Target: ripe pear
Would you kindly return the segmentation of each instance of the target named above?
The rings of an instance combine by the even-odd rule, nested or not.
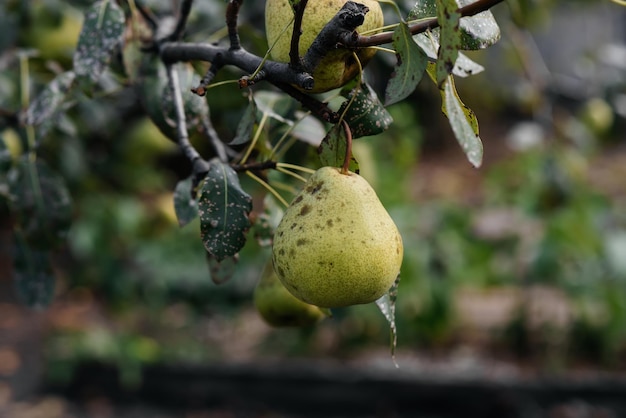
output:
[[[289,326],[300,327],[310,327],[326,316],[326,314],[323,310],[316,306],[305,303],[295,297],[282,285],[275,272],[271,260],[266,265],[262,273],[253,295],[254,303],[260,315],[269,325],[277,327],[285,327]]]
[[[265,8],[265,26],[268,45],[274,47],[271,51],[271,58],[280,62],[289,62],[289,55],[293,26],[292,22],[294,13],[289,0],[267,0]],[[355,77],[359,71],[359,65],[355,60],[351,51],[347,49],[337,49],[329,52],[314,71],[312,75],[314,80],[314,88],[308,92],[315,93],[325,92],[342,86]],[[343,6],[347,0],[309,0],[304,11],[302,27],[302,32],[299,43],[300,56],[304,55],[322,29],[335,15]],[[384,24],[383,12],[377,0],[356,0],[356,2],[363,4],[369,8],[363,24],[356,29],[360,32],[381,28]],[[377,51],[373,48],[365,48],[357,50],[357,55],[363,68]]]
[[[403,246],[400,233],[369,183],[359,175],[351,172],[344,174],[334,167],[323,167],[316,171],[309,179],[302,190],[289,205],[275,232],[273,247],[273,264],[279,279],[294,296],[307,303],[329,308],[369,303],[378,299],[392,286],[400,270],[403,256]]]

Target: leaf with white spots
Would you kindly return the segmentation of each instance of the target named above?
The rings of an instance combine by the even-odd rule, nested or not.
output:
[[[500,29],[491,11],[487,10],[472,16],[468,16],[460,18],[460,28],[461,44],[460,49],[465,50],[474,50],[486,48],[496,43],[500,38]],[[410,12],[408,16],[408,20],[414,20],[435,17],[437,16],[436,0],[417,0]],[[477,0],[457,0],[458,7],[464,7],[476,1]],[[437,28],[431,32],[439,38],[439,29]]]
[[[25,121],[27,125],[40,125],[61,110],[63,104],[71,91],[75,78],[75,72],[69,71],[58,75],[42,90],[28,108]]]
[[[107,66],[117,47],[122,44],[125,27],[125,17],[123,11],[114,0],[103,0],[95,3],[85,12],[85,18],[73,59],[74,70],[79,78],[90,84],[96,83]]]
[[[347,86],[341,90],[341,95],[347,99],[342,104],[338,112],[340,114],[344,114],[344,119],[349,124],[353,138],[374,135],[384,132],[390,126],[393,121],[392,117],[382,104],[373,90],[365,83],[361,83],[359,88],[351,88]]]
[[[449,75],[453,71],[461,46],[460,20],[461,16],[456,0],[437,0],[437,16],[440,27],[440,45],[437,60],[437,85],[441,87]]]
[[[388,106],[404,99],[413,92],[422,78],[428,62],[428,58],[424,51],[416,44],[411,35],[407,23],[401,22],[393,33],[393,46],[396,52],[397,60],[394,71],[391,76],[387,85],[385,93],[385,105]]]
[[[461,52],[459,52],[452,73],[457,76],[462,77],[466,77],[477,74],[484,71],[484,67],[471,59]],[[414,36],[413,39],[432,60],[436,60],[439,47],[438,32],[432,32],[428,33],[422,33]]]
[[[208,253],[219,262],[238,253],[245,244],[246,240],[246,233],[250,226],[249,214],[252,208],[252,199],[241,187],[236,172],[229,166],[214,158],[211,162],[209,171],[203,181],[198,204],[201,223],[201,238]]]

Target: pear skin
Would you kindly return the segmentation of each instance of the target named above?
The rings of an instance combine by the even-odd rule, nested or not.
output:
[[[403,257],[402,238],[394,222],[367,181],[357,174],[350,172],[343,175],[337,167],[323,167],[316,171],[309,179],[302,190],[290,204],[275,232],[273,247],[273,261],[276,272],[283,285],[295,296],[306,303],[329,308],[369,303],[378,299],[391,287],[399,273]]]
[[[267,0],[265,8],[265,27],[268,46],[273,46],[270,54],[272,59],[281,62],[289,62],[289,53],[293,27],[293,23],[288,23],[293,20],[294,13],[289,0]],[[359,66],[354,58],[351,50],[345,49],[338,49],[329,52],[319,64],[312,75],[314,79],[314,86],[310,93],[319,93],[331,90],[342,86],[355,77],[359,71]],[[343,6],[347,0],[308,0],[303,17],[302,33],[299,44],[300,55],[304,56],[311,45],[324,26],[328,23]],[[357,0],[369,8],[363,24],[357,28],[358,33],[381,28],[384,24],[383,12],[377,0]],[[363,68],[376,52],[375,48],[364,48],[355,51]]]

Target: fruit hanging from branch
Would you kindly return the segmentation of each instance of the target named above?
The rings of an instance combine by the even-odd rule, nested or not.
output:
[[[273,261],[276,272],[281,281],[292,294],[307,303],[329,308],[369,303],[378,299],[390,289],[399,273],[403,257],[402,239],[395,224],[367,181],[357,174],[350,172],[343,174],[340,168],[322,167],[313,174],[287,209],[275,233],[273,248]]]
[[[344,48],[337,48],[327,52],[320,62],[316,65],[313,72],[314,86],[309,92],[316,93],[328,91],[342,86],[352,79],[358,74],[361,67],[366,65],[376,52],[375,48],[362,48],[354,51]],[[265,10],[265,22],[268,44],[271,48],[271,59],[282,62],[289,62],[294,18],[294,9],[289,0],[267,0]],[[327,23],[332,20],[347,2],[346,0],[309,0],[304,11],[299,46],[300,55],[305,55]],[[359,4],[365,6],[363,23],[357,27],[359,32],[374,30],[382,27],[384,23],[383,14],[379,3],[374,0],[359,0]]]

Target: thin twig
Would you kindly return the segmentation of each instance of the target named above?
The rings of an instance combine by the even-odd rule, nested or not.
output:
[[[170,64],[166,66],[169,85],[171,89],[176,116],[176,127],[178,144],[184,154],[192,164],[193,170],[195,174],[208,171],[208,163],[200,155],[190,142],[189,139],[183,100],[177,72],[174,65]]]
[[[299,2],[295,5],[294,10],[294,20],[289,54],[290,58],[290,63],[291,67],[300,70],[302,67],[301,59],[299,51],[299,41],[302,34],[302,24],[304,12],[307,4],[309,0],[299,0]]]
[[[341,121],[345,133],[346,139],[346,151],[342,168],[341,173],[345,175],[349,173],[349,165],[352,155],[352,135],[351,130],[348,123],[344,120]]]
[[[226,9],[226,22],[230,44],[230,50],[237,50],[241,48],[241,45],[238,30],[238,17],[240,8],[244,0],[229,0],[228,5]]]

